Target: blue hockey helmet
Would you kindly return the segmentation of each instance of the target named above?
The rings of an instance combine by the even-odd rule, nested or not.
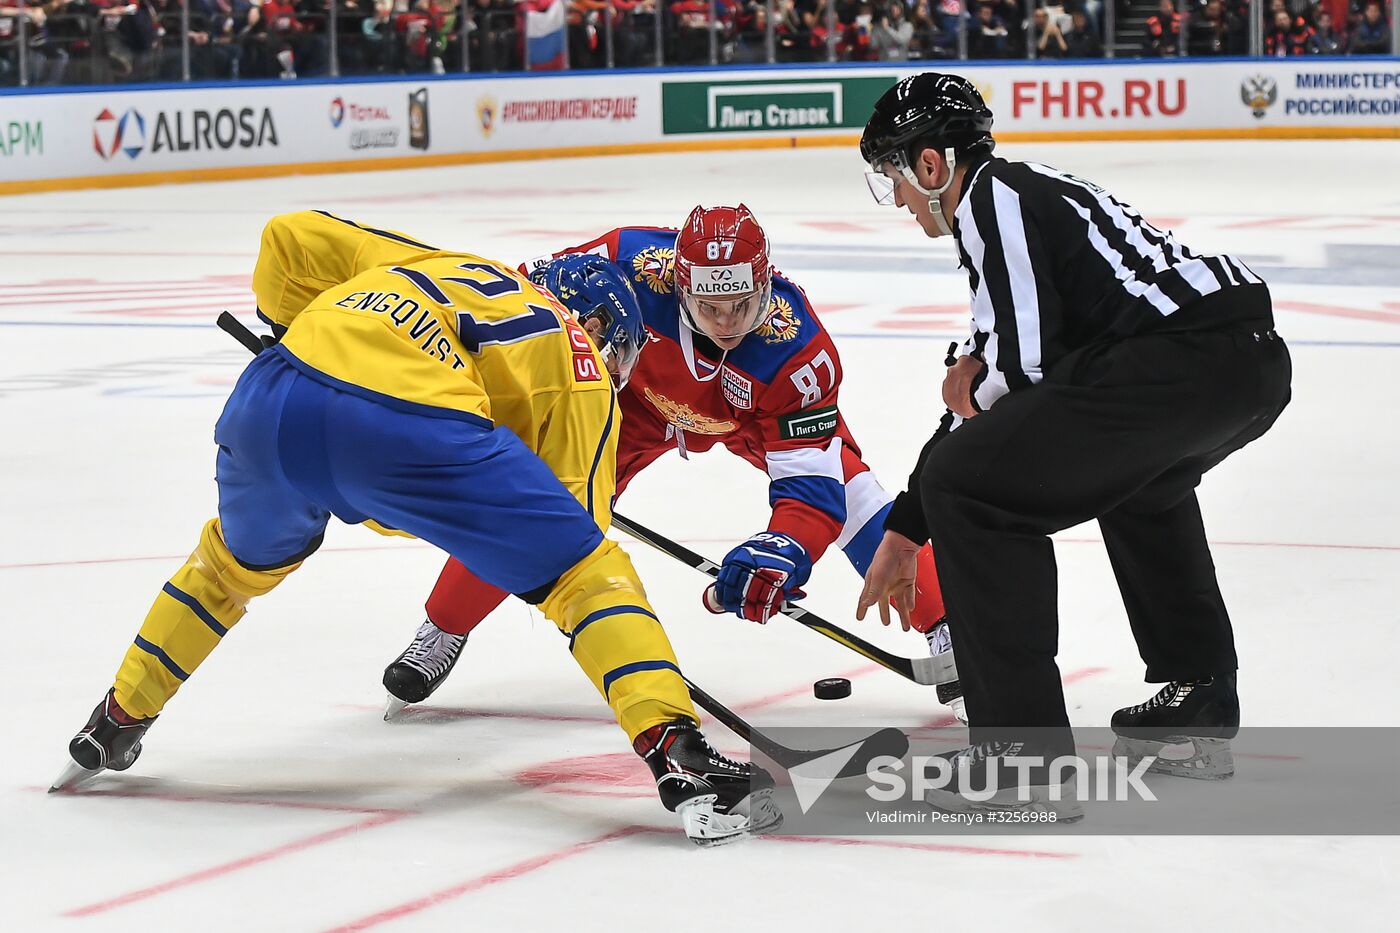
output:
[[[529,271],[529,277],[532,283],[551,292],[585,328],[592,321],[600,322],[601,328],[594,338],[604,363],[619,389],[625,385],[647,341],[647,336],[638,299],[626,276],[609,259],[591,254],[571,253],[548,260]]]

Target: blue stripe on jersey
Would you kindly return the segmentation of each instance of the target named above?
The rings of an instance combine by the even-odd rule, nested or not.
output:
[[[628,663],[614,669],[605,675],[602,682],[604,693],[606,698],[613,683],[620,678],[634,673],[657,670],[670,670],[679,675],[681,673],[679,669],[674,663],[664,660],[647,660]]]
[[[163,587],[163,592],[189,608],[201,621],[217,635],[221,637],[227,634],[228,629],[221,624],[217,620],[196,598],[174,586],[173,583],[167,582]]]
[[[173,676],[182,681],[187,680],[190,675],[179,667],[166,653],[163,649],[147,641],[138,635],[133,642],[137,647],[156,658]]]
[[[613,429],[617,403],[617,395],[614,390],[611,394],[609,411],[606,422],[597,447],[587,482],[587,497],[586,508],[589,515],[594,517],[594,480],[608,441]]]
[[[629,614],[643,615],[659,622],[657,618],[653,613],[642,607],[633,605],[621,605],[599,610],[589,614],[575,626],[569,636],[571,651],[574,641],[584,629],[593,623],[602,619],[618,615]]]
[[[808,505],[830,516],[840,525],[846,521],[845,491],[843,485],[833,478],[813,475],[803,475],[782,478],[771,482],[769,488],[769,501],[771,507],[781,499],[791,499]]]
[[[368,388],[341,380],[327,374],[302,361],[283,345],[279,343],[273,347],[289,364],[308,377],[322,384],[376,403],[393,410],[415,415],[463,421],[489,429],[496,427],[493,422],[475,413],[420,403],[384,394]]]
[[[357,229],[379,236],[383,238],[428,251],[436,251],[436,247],[430,246],[397,234],[369,227],[344,219],[322,210],[316,210],[314,212]]]

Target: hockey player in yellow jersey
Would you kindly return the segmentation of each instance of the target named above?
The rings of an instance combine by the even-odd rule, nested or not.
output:
[[[271,590],[318,548],[329,517],[424,539],[458,558],[479,577],[536,605],[567,635],[569,649],[655,775],[664,806],[679,813],[688,836],[703,845],[771,828],[781,817],[771,802],[771,779],[760,769],[720,757],[703,737],[671,647],[625,551],[602,535],[609,525],[619,421],[614,384],[624,383],[646,341],[637,300],[625,278],[596,256],[565,255],[527,278],[501,263],[470,254],[440,251],[393,232],[368,228],[316,211],[274,217],[264,233],[254,277],[258,310],[279,340],[255,358],[239,379],[215,428],[219,516],[206,524],[194,553],[162,589],[117,672],[114,685],[69,746],[71,761],[52,789],[63,789],[105,770],[125,770],[138,758],[145,732],[178,689],[244,614],[248,601]]]

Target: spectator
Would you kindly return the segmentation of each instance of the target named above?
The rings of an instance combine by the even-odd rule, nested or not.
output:
[[[779,17],[775,28],[777,33],[778,57],[780,61],[810,61],[816,58],[816,46],[812,31],[812,23],[815,18],[815,0],[778,0]]]
[[[613,0],[614,20],[615,63],[619,67],[633,67],[645,64],[654,64],[656,0]],[[764,14],[765,24],[760,30],[766,29],[766,9],[763,4],[757,4],[758,10]]]
[[[1046,8],[1040,6],[1033,12],[1034,34],[1037,38],[1037,57],[1055,59],[1066,57],[1068,50],[1068,45],[1061,32],[1057,18],[1052,17]]]
[[[517,11],[513,0],[471,0],[471,16],[476,28],[471,32],[472,52],[471,59],[474,70],[487,71],[507,70],[520,67],[521,46],[517,24]],[[618,10],[630,9],[639,5],[631,0],[616,0]],[[646,0],[654,8],[655,0]]]
[[[1313,38],[1309,50],[1309,54],[1322,55],[1341,55],[1346,53],[1346,36],[1335,29],[1330,11],[1321,8],[1317,14]]]
[[[872,33],[871,43],[877,59],[892,61],[903,61],[908,59],[914,31],[914,27],[906,18],[902,0],[893,0],[875,24]]]
[[[947,54],[957,40],[957,33],[945,33],[936,23],[942,13],[935,13],[931,8],[930,0],[916,0],[909,20],[912,30],[912,35],[909,53],[911,58],[928,58]]]
[[[398,65],[397,35],[393,21],[393,0],[374,0],[371,15],[363,19],[360,25],[363,69],[375,73],[396,72]]]
[[[410,72],[429,71],[438,75],[446,72],[442,57],[446,45],[447,15],[436,0],[415,0],[411,9],[398,15],[395,19],[395,29],[401,36],[402,58],[401,62],[404,70]]]
[[[1075,9],[1071,15],[1071,30],[1063,35],[1066,46],[1066,57],[1076,59],[1102,58],[1104,54],[1103,46],[1084,9]]]
[[[1208,0],[1200,14],[1189,19],[1187,24],[1188,34],[1188,54],[1195,56],[1207,56],[1228,54],[1233,26],[1226,11],[1222,0]]]
[[[870,60],[876,55],[871,46],[871,37],[874,25],[874,13],[873,6],[867,2],[862,3],[852,11],[848,8],[843,8],[839,1],[837,11],[839,40],[837,57],[841,60],[866,61]]]
[[[970,58],[980,59],[1007,58],[1010,51],[1009,47],[1008,30],[994,11],[991,3],[983,2],[978,5],[976,22],[969,28],[968,41],[968,54]]]
[[[1007,33],[1005,54],[997,57],[1023,56],[1025,52],[1025,30],[1026,24],[1024,0],[979,0],[978,6],[989,5]]]
[[[1174,57],[1178,55],[1180,31],[1180,17],[1172,0],[1159,0],[1158,10],[1148,17],[1145,26],[1144,50],[1147,57]]]
[[[603,66],[606,51],[603,38],[600,34],[602,27],[602,13],[607,7],[606,0],[567,0],[566,22],[569,47],[569,68],[574,69],[595,68]]]
[[[743,64],[761,63],[767,60],[766,40],[767,26],[767,13],[766,4],[757,0],[749,0],[737,10],[735,25],[735,61]]]
[[[675,26],[672,36],[675,62],[680,63],[698,64],[708,61],[709,52],[710,10],[710,0],[677,0],[669,5]]]
[[[1350,51],[1353,54],[1386,54],[1390,52],[1390,27],[1383,15],[1380,0],[1369,0],[1364,7],[1361,19],[1353,33]]]
[[[1266,57],[1288,57],[1309,54],[1312,31],[1302,17],[1294,18],[1285,10],[1279,10],[1274,13],[1273,25],[1265,37],[1264,53]]]
[[[69,60],[69,54],[60,42],[51,34],[49,24],[49,10],[38,4],[25,7],[28,45],[28,82],[37,85],[54,85],[62,82]],[[18,51],[19,18],[22,13],[18,6],[0,5],[0,24],[8,23],[8,28],[14,39],[13,51],[7,54],[10,69],[18,83],[19,58]],[[62,4],[55,4],[55,9],[62,10]],[[4,39],[4,34],[0,32],[0,39]],[[5,67],[0,62],[0,70]]]

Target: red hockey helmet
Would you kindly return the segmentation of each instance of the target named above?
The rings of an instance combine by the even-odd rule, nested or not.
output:
[[[770,301],[772,276],[766,235],[746,205],[734,207],[695,207],[678,234],[675,248],[674,279],[681,319],[687,327],[716,341],[735,341],[757,328],[766,317]]]

